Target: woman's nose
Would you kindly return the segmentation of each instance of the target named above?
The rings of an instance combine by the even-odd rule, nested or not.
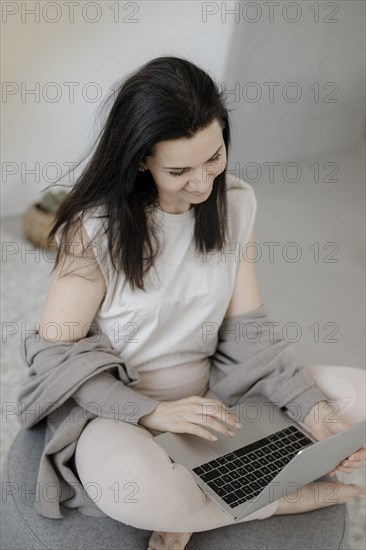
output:
[[[212,185],[211,179],[206,176],[208,175],[202,177],[202,174],[201,177],[194,177],[190,179],[188,186],[190,190],[190,192],[195,193],[205,193],[211,189]]]

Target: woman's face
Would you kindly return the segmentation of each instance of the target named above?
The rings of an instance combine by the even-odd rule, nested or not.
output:
[[[223,139],[221,123],[216,119],[211,125],[191,138],[185,138],[160,142],[152,149],[152,156],[146,156],[141,165],[150,171],[158,190],[159,196],[159,207],[164,211],[174,214],[184,213],[190,209],[193,204],[201,203],[209,197],[214,180],[225,168],[227,160],[225,143]]]

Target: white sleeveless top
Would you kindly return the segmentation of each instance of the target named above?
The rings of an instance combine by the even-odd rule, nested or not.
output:
[[[154,265],[145,276],[144,281],[146,292],[139,289],[131,290],[123,272],[114,271],[109,255],[104,253],[107,248],[107,238],[100,229],[106,218],[96,218],[105,213],[103,205],[90,210],[85,215],[83,223],[89,237],[93,242],[93,249],[106,282],[106,294],[95,316],[94,320],[108,337],[112,347],[118,351],[122,359],[133,366],[141,377],[141,382],[133,388],[154,397],[161,395],[162,377],[155,389],[154,384],[154,371],[164,369],[164,384],[167,389],[176,387],[180,397],[192,395],[203,395],[208,388],[210,363],[209,356],[214,354],[218,341],[218,332],[233,294],[237,269],[254,224],[257,208],[256,196],[251,185],[230,174],[227,178],[228,223],[228,241],[225,250],[201,256],[194,250],[194,207],[182,214],[171,214],[152,207],[148,210],[148,215],[155,215],[160,227],[159,238],[161,253],[156,257]],[[174,391],[169,398],[174,400]],[[178,383],[180,366],[181,378]],[[188,365],[190,374],[187,378]]]

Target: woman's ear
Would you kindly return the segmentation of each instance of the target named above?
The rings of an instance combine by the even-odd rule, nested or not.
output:
[[[142,159],[140,163],[138,170],[139,168],[139,171],[145,171],[147,170],[147,166],[146,165],[143,161]],[[144,160],[146,157],[145,155]]]

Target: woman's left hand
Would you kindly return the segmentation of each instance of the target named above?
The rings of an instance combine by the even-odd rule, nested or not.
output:
[[[321,440],[342,430],[352,425],[349,422],[345,420],[339,415],[333,412],[334,410],[334,404],[327,401],[320,401],[313,406],[303,421],[306,427],[316,440]],[[351,473],[362,465],[366,458],[366,446],[364,446],[341,462],[341,463],[327,475],[334,476],[337,470],[346,473]]]

